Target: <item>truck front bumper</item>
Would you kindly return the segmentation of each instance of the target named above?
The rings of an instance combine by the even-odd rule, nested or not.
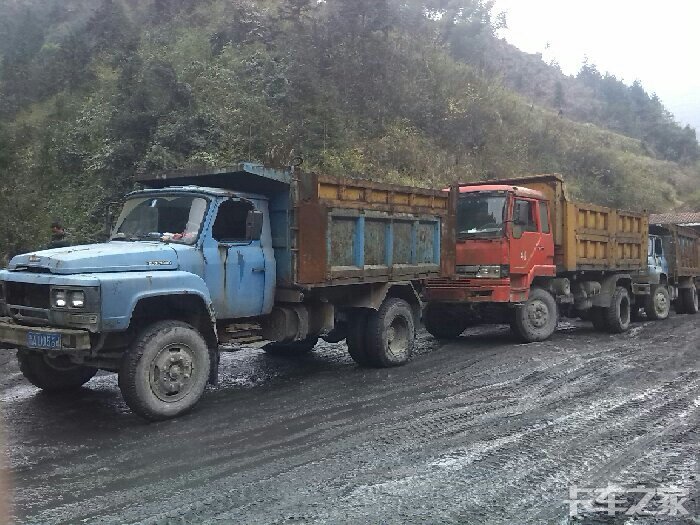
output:
[[[35,334],[60,334],[61,338],[61,347],[48,349],[35,348],[40,351],[65,352],[87,351],[91,349],[90,333],[85,330],[67,329],[38,327],[19,325],[9,318],[0,318],[0,346],[6,348],[28,348],[28,334],[31,332]]]
[[[432,279],[427,281],[423,294],[425,302],[513,302],[511,283],[510,279],[470,278],[456,278],[454,279]],[[522,300],[526,299],[526,296]]]

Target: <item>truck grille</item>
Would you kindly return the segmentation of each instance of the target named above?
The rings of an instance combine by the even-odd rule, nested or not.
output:
[[[5,282],[6,292],[6,300],[8,305],[23,306],[33,308],[50,309],[50,287],[46,285],[33,284],[29,283]]]

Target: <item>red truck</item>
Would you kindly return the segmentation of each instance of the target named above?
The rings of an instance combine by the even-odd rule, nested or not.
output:
[[[456,212],[456,267],[453,275],[428,280],[424,292],[426,304],[423,317],[427,330],[439,339],[458,336],[470,325],[481,322],[509,322],[513,331],[524,342],[547,340],[555,330],[560,315],[590,319],[597,329],[617,333],[627,331],[633,317],[641,308],[652,304],[658,287],[663,285],[647,271],[649,224],[646,214],[574,202],[568,196],[564,182],[557,174],[460,185],[450,189]],[[659,308],[670,308],[670,301],[647,310],[653,318],[664,318],[669,312],[658,312]],[[696,286],[694,277],[690,284]]]

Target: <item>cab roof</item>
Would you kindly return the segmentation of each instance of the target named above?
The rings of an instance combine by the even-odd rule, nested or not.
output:
[[[249,194],[245,192],[234,191],[221,188],[215,188],[203,186],[188,185],[186,186],[168,186],[161,188],[148,188],[129,193],[127,197],[142,195],[151,195],[179,193],[196,194],[205,195],[215,197],[227,198],[266,199],[263,195]]]
[[[476,184],[460,185],[459,190],[460,194],[476,192],[507,192],[515,194],[516,196],[529,198],[540,199],[542,200],[546,198],[542,192],[525,187],[502,184],[493,184],[485,183],[483,184]]]

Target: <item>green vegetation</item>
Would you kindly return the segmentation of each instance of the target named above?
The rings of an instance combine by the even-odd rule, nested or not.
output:
[[[656,97],[648,95],[638,83],[628,86],[586,64],[577,78],[564,77],[558,70],[499,41],[494,34],[505,21],[492,18],[490,2],[472,0],[284,0],[14,0],[0,7],[0,257],[43,245],[52,219],[62,218],[77,243],[101,238],[106,207],[131,188],[136,171],[228,164],[247,159],[282,164],[301,154],[308,170],[434,187],[452,182],[549,172],[562,172],[578,197],[602,204],[657,210],[700,205],[698,183],[700,153],[694,130],[678,126]]]

